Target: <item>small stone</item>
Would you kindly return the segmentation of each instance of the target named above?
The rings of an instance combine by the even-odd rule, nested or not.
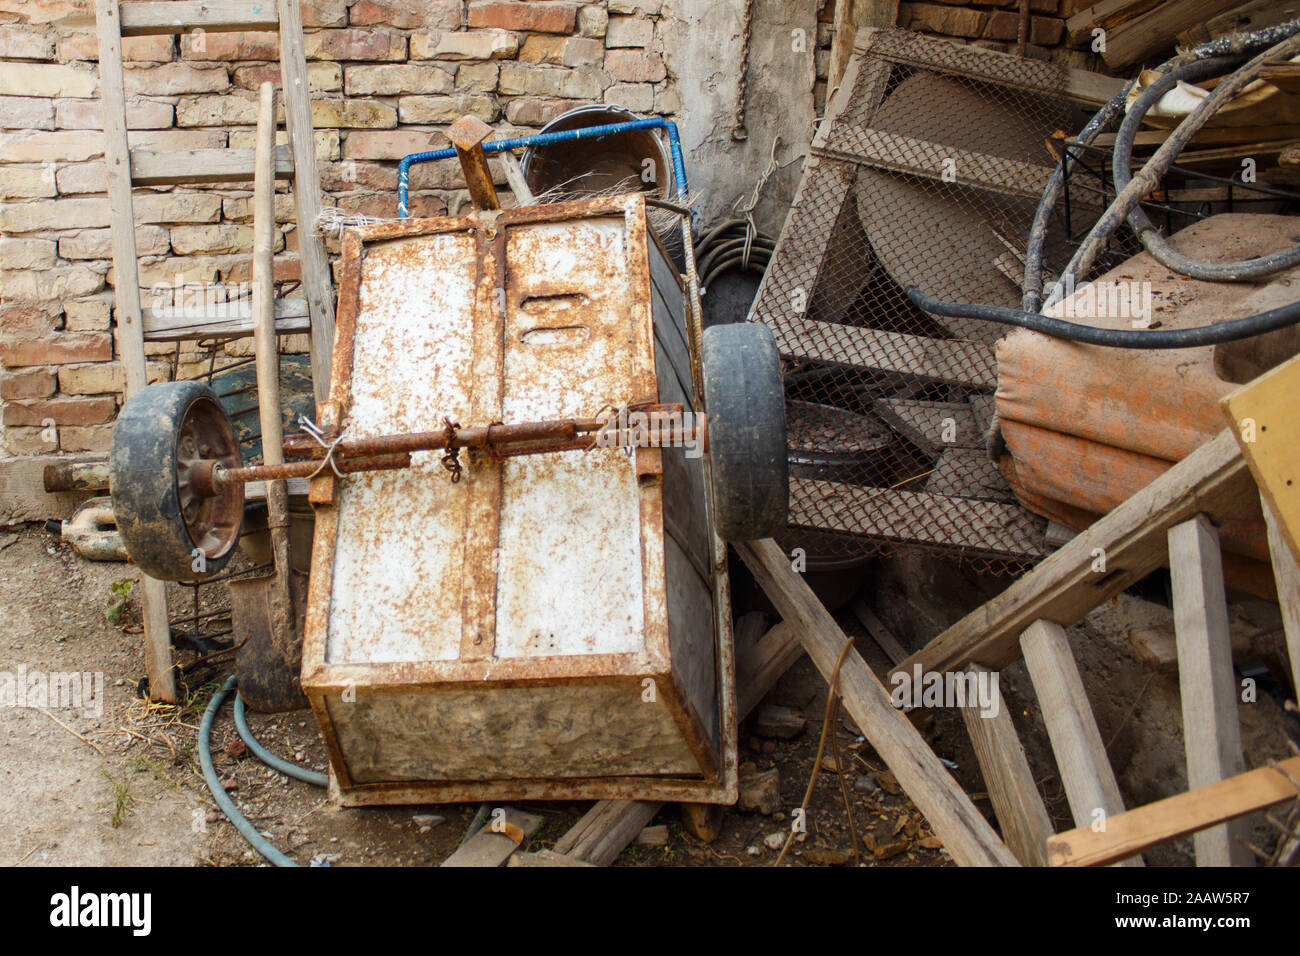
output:
[[[851,852],[846,850],[813,846],[803,850],[803,858],[816,865],[837,866],[845,865],[851,858]]]
[[[746,848],[747,855],[754,857],[759,856],[762,852],[761,848],[755,845],[751,845]]]
[[[798,736],[804,732],[807,721],[799,712],[790,707],[779,705],[763,705],[755,717],[754,730],[761,737],[781,739],[791,739]]]
[[[420,830],[420,832],[426,832],[434,827],[446,822],[446,817],[436,814],[417,814],[412,816],[412,821]]]
[[[655,825],[644,827],[636,839],[637,845],[650,846],[661,846],[668,842],[669,834],[667,825]]]
[[[779,831],[768,834],[764,839],[764,843],[770,850],[779,850],[784,846],[787,835],[784,831]]]
[[[856,777],[854,784],[854,791],[861,793],[872,793],[880,787],[874,776],[867,774],[861,774]]]
[[[754,763],[744,763],[739,769],[739,796],[737,806],[743,812],[759,812],[770,817],[780,806],[780,784],[779,769],[774,767],[765,771],[758,771]]]

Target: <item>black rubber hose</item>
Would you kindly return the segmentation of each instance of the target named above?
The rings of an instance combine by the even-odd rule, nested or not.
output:
[[[1026,266],[1022,304],[1027,311],[1037,311],[1041,306],[1044,250],[1051,217],[1063,185],[1065,170],[1071,162],[1067,157],[1053,172],[1039,202],[1026,246]],[[1270,46],[1300,31],[1300,20],[1294,20],[1243,35],[1233,34],[1210,41],[1163,63],[1157,70],[1162,73],[1189,61],[1224,55],[1242,55],[1259,48]],[[1098,111],[1078,135],[1077,140],[1085,146],[1120,112],[1135,81],[1131,81]]]
[[[1258,279],[1300,264],[1300,245],[1255,258],[1230,262],[1211,262],[1188,256],[1173,248],[1151,220],[1142,206],[1138,205],[1129,213],[1128,222],[1148,252],[1157,260],[1175,272],[1200,280],[1230,282]],[[1183,80],[1194,82],[1219,74],[1225,60],[1213,58],[1179,67],[1157,81],[1131,105],[1116,137],[1113,158],[1113,178],[1117,194],[1123,191],[1131,179],[1131,160],[1134,141],[1143,118],[1167,91]]]
[[[1048,302],[1052,304],[1070,283],[1088,275],[1099,253],[1110,237],[1144,198],[1160,181],[1186,145],[1220,108],[1256,77],[1265,64],[1277,60],[1288,60],[1300,52],[1300,36],[1294,35],[1255,55],[1249,62],[1221,80],[1210,94],[1189,113],[1121,192],[1114,199],[1079,245]]]
[[[1066,321],[1038,313],[993,306],[944,302],[927,295],[911,285],[906,292],[911,301],[926,312],[941,316],[979,319],[1029,329],[1054,337],[1099,346],[1134,349],[1174,349],[1198,347],[1243,339],[1300,324],[1300,301],[1268,311],[1213,325],[1170,330],[1106,329]]]

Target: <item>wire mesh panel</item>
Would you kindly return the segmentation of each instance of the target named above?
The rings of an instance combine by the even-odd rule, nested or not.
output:
[[[997,378],[993,345],[1005,329],[982,321],[933,317],[914,306],[903,291],[913,285],[942,299],[1020,307],[1026,239],[1038,200],[1055,166],[1052,135],[1079,129],[1088,115],[1065,96],[1067,73],[1062,68],[898,31],[878,31],[850,67],[838,108],[823,124],[805,166],[803,180],[750,317],[772,327],[785,360],[791,475],[790,527],[782,544],[806,548],[810,566],[827,566],[898,548],[932,548],[987,568],[1032,562],[1045,554],[1045,521],[1022,508],[985,448]],[[1046,272],[1062,269],[1070,254],[1065,229],[1058,224],[1048,235]],[[1073,228],[1087,228],[1101,207],[1079,188],[1073,194]]]

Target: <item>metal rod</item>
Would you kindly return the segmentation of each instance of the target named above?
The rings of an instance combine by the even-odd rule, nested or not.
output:
[[[418,433],[342,441],[337,444],[332,465],[342,474],[408,468],[412,452],[467,448],[489,449],[489,453],[498,458],[589,449],[596,447],[683,447],[697,444],[701,450],[707,450],[707,424],[701,415],[699,424],[694,427],[680,425],[681,406],[660,407],[647,415],[647,426],[605,428],[610,421],[597,419],[554,421],[457,429]],[[293,436],[284,443],[285,454],[296,456],[309,452],[315,456],[294,462],[225,468],[214,462],[201,462],[192,467],[194,487],[202,493],[216,494],[223,485],[235,482],[269,481],[312,476],[332,466],[323,464],[324,448],[309,436]]]

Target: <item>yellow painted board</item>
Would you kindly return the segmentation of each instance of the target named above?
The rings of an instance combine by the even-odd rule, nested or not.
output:
[[[1235,436],[1262,495],[1277,517],[1287,544],[1296,558],[1300,561],[1300,414],[1300,356],[1296,356],[1236,390],[1222,399],[1221,403]]]

